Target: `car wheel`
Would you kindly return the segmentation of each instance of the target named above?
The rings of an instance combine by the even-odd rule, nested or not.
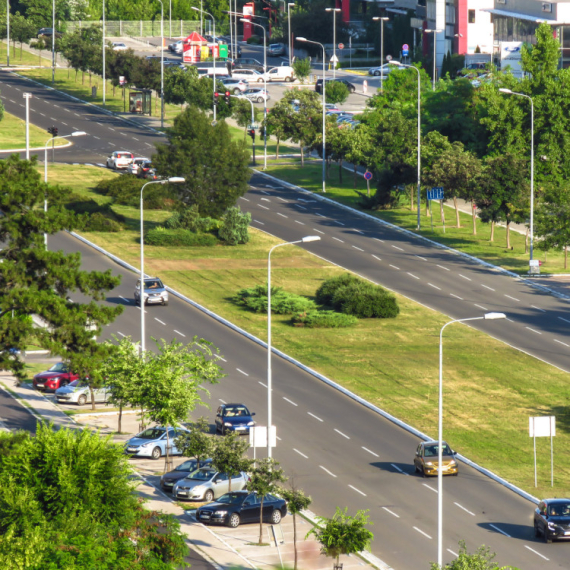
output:
[[[260,83],[264,83],[264,80],[262,79],[258,79],[258,81],[256,82]]]
[[[535,522],[534,525],[534,534],[535,538],[536,538],[540,537],[540,530],[537,522]]]
[[[292,82],[293,80],[293,78],[291,77],[286,77],[285,80],[287,82]]]
[[[162,456],[162,452],[160,447],[157,446],[152,450],[151,457],[154,460],[158,460]]]
[[[263,98],[262,97],[258,97],[257,100],[258,103],[262,103],[263,102]]]
[[[420,473],[423,478],[427,477],[426,476],[425,469],[422,467],[420,467]]]
[[[375,71],[374,74],[374,76],[380,76],[380,72],[379,71]]]
[[[79,397],[77,403],[80,406],[86,405],[87,399],[86,395],[82,395],[80,396]]]
[[[212,490],[207,490],[204,497],[205,501],[210,502],[212,502],[214,498],[214,494]]]
[[[168,301],[166,301],[161,304],[164,306],[168,306]]]
[[[228,526],[232,528],[236,528],[239,526],[240,522],[240,518],[238,514],[236,513],[232,513],[228,521]]]
[[[241,89],[237,88],[233,90],[234,95],[236,95],[240,94],[240,90]]]
[[[544,541],[549,544],[553,542],[553,540],[551,536],[549,534],[547,529],[545,528],[543,531]]]
[[[272,524],[279,524],[282,518],[282,516],[281,512],[277,509],[276,509],[272,512],[270,520]]]

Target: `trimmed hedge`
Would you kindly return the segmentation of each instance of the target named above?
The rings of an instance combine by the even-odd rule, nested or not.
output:
[[[218,240],[214,235],[206,233],[196,233],[183,229],[167,229],[162,227],[158,227],[145,234],[145,244],[157,246],[214,246],[218,244]]]
[[[339,288],[356,283],[360,283],[363,281],[358,277],[351,273],[344,273],[339,276],[327,279],[321,285],[316,292],[316,300],[318,304],[332,306],[333,297]]]
[[[122,231],[122,226],[115,220],[107,216],[100,212],[96,212],[87,218],[85,223],[83,229],[87,231],[104,232],[109,232],[113,233]]]
[[[309,328],[340,328],[352,326],[358,322],[358,318],[355,316],[326,310],[324,311],[311,311],[298,314],[292,318],[292,322],[298,326],[305,326]]]
[[[272,287],[271,292],[271,305],[272,313],[279,314],[289,314],[305,312],[316,310],[316,306],[313,301],[305,297],[290,293],[285,292],[281,287]],[[258,285],[254,287],[243,289],[237,292],[233,299],[236,304],[243,306],[257,313],[267,312],[268,299],[267,298],[267,285]]]
[[[101,194],[112,197],[115,203],[139,208],[140,204],[140,193],[143,185],[148,181],[129,174],[100,181],[94,189]],[[154,184],[147,187],[144,192],[143,209],[170,209],[177,198],[169,184]]]

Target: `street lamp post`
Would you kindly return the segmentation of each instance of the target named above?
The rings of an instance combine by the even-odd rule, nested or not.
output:
[[[26,92],[22,95],[25,99],[25,124],[26,156],[26,160],[29,160],[30,156],[29,155],[30,144],[29,137],[29,100],[33,97],[31,93]]]
[[[55,36],[56,32],[55,19],[55,0],[52,0],[52,34],[51,38],[52,42],[52,84],[56,83],[55,82]]]
[[[145,309],[144,286],[144,232],[143,209],[143,194],[144,190],[148,185],[153,184],[180,183],[185,182],[185,179],[181,177],[172,177],[167,179],[147,182],[142,186],[140,196],[140,273],[139,296],[139,304],[141,312],[141,358],[144,358],[145,348]]]
[[[267,131],[266,127],[267,123],[267,71],[267,67],[266,56],[267,52],[266,43],[266,31],[264,26],[260,24],[251,21],[244,18],[240,18],[240,22],[245,22],[263,29],[264,47],[264,88],[265,92],[264,99],[264,162],[264,170],[267,169]]]
[[[10,65],[10,10],[10,0],[7,0],[6,7],[6,27],[7,49],[7,67],[11,66]]]
[[[506,94],[510,94],[526,98],[531,102],[531,150],[531,177],[530,200],[530,260],[533,260],[534,213],[534,102],[532,97],[523,93],[513,92],[512,90],[504,88],[500,88],[499,91]]]
[[[420,111],[421,101],[421,78],[419,69],[415,66],[393,61],[389,63],[401,67],[416,69],[418,82],[417,89],[418,93],[417,108],[417,230],[419,231],[421,227],[420,211],[421,189],[421,115]]]
[[[300,37],[296,39],[301,42],[312,43],[310,44],[319,45],[323,51],[323,70],[322,93],[322,137],[323,141],[322,146],[322,189],[323,193],[326,193],[326,183],[325,179],[326,173],[325,167],[326,149],[326,132],[325,127],[326,109],[325,105],[326,101],[325,94],[326,89],[325,88],[325,60],[326,54],[324,45],[318,42],[309,40],[303,37]]]
[[[106,30],[105,23],[105,1],[107,0],[102,0],[102,101],[103,107],[105,107],[106,101],[106,58],[105,35]]]
[[[443,568],[442,555],[442,535],[443,501],[442,497],[443,493],[442,482],[443,478],[442,463],[442,454],[443,430],[442,426],[443,420],[443,346],[443,332],[446,327],[451,324],[483,319],[487,320],[506,319],[505,313],[490,312],[480,317],[476,317],[452,320],[441,327],[439,343],[439,392],[438,415],[438,568]]]
[[[268,406],[267,456],[271,458],[271,442],[272,412],[272,379],[271,356],[272,351],[271,320],[271,254],[275,249],[279,247],[301,243],[307,243],[321,240],[320,236],[306,236],[299,240],[278,244],[274,246],[269,250],[268,257],[268,279],[267,283],[268,299],[268,318],[267,349],[268,358],[267,371]]]
[[[384,26],[384,22],[390,19],[387,17],[373,17],[373,20],[380,21],[381,26],[380,45],[381,58],[380,65],[380,91],[383,92],[383,76],[384,54],[383,32]]]
[[[326,8],[325,11],[333,13],[333,78],[337,77],[336,76],[336,66],[337,62],[336,53],[336,13],[343,11],[339,8]],[[324,76],[323,78],[323,91],[324,89]]]
[[[291,25],[290,12],[290,8],[295,6],[295,3],[287,3],[288,26],[288,33],[289,55],[289,66],[293,65],[292,64],[292,42]]]
[[[161,129],[164,125],[164,48],[164,8],[162,0],[158,0],[161,5],[161,68]]]
[[[215,24],[215,20],[212,14],[204,10],[200,9],[196,7],[192,7],[193,10],[198,11],[202,14],[207,14],[212,20],[213,25],[214,45],[212,49],[213,51],[213,61],[214,65],[213,72],[213,120],[216,121],[217,111],[215,100],[215,93],[217,92],[216,85],[216,49],[217,45],[216,41]]]
[[[57,138],[65,138],[81,136],[85,136],[87,133],[83,131],[75,131],[68,135],[63,135],[52,137],[45,142],[44,149],[45,154],[44,157],[44,181],[47,185],[48,179],[48,153],[49,143],[54,141]],[[47,216],[48,207],[47,195],[44,200],[44,211]],[[45,248],[47,251],[47,233],[44,233],[44,240]]]
[[[435,90],[436,74],[436,34],[440,33],[443,30],[433,29],[425,29],[424,31],[427,33],[433,33],[433,71],[432,88],[434,92]]]

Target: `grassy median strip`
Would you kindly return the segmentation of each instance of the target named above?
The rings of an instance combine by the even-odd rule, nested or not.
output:
[[[50,50],[42,50],[41,55],[36,55],[24,49],[20,49],[19,45],[15,46],[11,41],[10,52],[10,67],[25,66],[38,66],[51,67],[52,63]],[[5,66],[7,59],[7,46],[5,40],[0,41],[0,61]]]
[[[4,112],[4,116],[0,125],[0,150],[6,150],[25,149],[26,145],[26,140],[25,121],[18,118],[10,113]],[[43,149],[50,136],[46,131],[30,123],[29,127],[30,147],[32,149],[41,147],[42,150],[32,150],[31,154],[37,154],[39,159],[43,161],[44,157]],[[69,141],[62,139],[55,139],[55,146],[60,146],[65,144],[69,144]],[[51,161],[51,156],[48,152],[48,156]]]
[[[528,436],[528,416],[556,415],[558,428],[555,449],[565,449],[570,445],[567,374],[464,325],[447,328],[444,342],[445,438],[463,454],[538,496],[565,494],[570,480],[570,457],[564,453],[555,454],[555,486],[549,487],[549,455],[547,438],[537,440],[539,488],[534,489],[532,440]],[[447,317],[398,295],[401,313],[395,320],[361,320],[354,328],[315,330],[290,326],[290,317],[275,315],[273,319],[273,341],[275,346],[431,436],[437,436],[438,334]],[[278,240],[252,228],[250,244],[240,246],[191,247],[171,248],[145,246],[146,271],[158,275],[174,288],[262,339],[266,337],[266,315],[252,313],[234,305],[230,300],[238,289],[266,282],[267,252]],[[287,291],[312,297],[322,281],[344,271],[295,247],[277,249],[274,253],[272,279],[274,285],[284,287]],[[135,266],[139,264],[138,208],[113,207],[127,218],[127,229],[119,233],[84,233],[86,237]],[[102,170],[60,165],[79,181],[94,171],[102,177],[110,174]],[[147,228],[166,220],[169,212],[147,211],[144,216]],[[378,433],[378,445],[383,446],[382,435]],[[410,466],[414,449],[409,448]]]

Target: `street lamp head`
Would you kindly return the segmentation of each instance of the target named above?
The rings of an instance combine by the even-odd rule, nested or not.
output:
[[[390,65],[394,65],[399,67],[400,66],[404,67],[405,65],[398,61],[397,61],[392,60],[387,63]]]
[[[303,243],[307,243],[310,242],[319,241],[321,240],[320,236],[306,236],[301,239],[302,244]]]
[[[326,8],[325,11],[329,12],[333,11],[331,12],[339,12],[343,11],[339,8]]]
[[[242,22],[251,23],[250,20],[249,20],[245,18],[240,18],[240,22]]]
[[[454,33],[454,37],[463,37],[463,34],[459,33],[455,34]]]
[[[172,183],[181,183],[185,182],[185,178],[181,177],[171,177],[167,179],[167,182]]]
[[[511,94],[513,93],[512,90],[511,90],[507,88],[499,88],[499,92],[505,93],[507,94]]]
[[[294,39],[298,40],[296,41],[304,42],[309,41],[306,38],[302,37],[298,37]]]
[[[87,135],[87,133],[83,131],[75,131],[71,133],[71,135],[72,137],[83,136]]]
[[[373,20],[376,21],[389,21],[389,18],[387,17],[382,17],[376,16],[378,17],[373,17]]]
[[[195,10],[196,11],[200,11],[200,9],[196,7],[192,6],[191,5],[191,9]]]
[[[486,320],[505,319],[506,319],[506,314],[502,313],[495,312],[485,313],[484,318]]]
[[[438,33],[442,32],[442,30],[436,29],[425,29],[424,32],[429,33]]]
[[[287,5],[290,7],[296,6],[295,5],[295,3],[290,3],[290,1]]]

